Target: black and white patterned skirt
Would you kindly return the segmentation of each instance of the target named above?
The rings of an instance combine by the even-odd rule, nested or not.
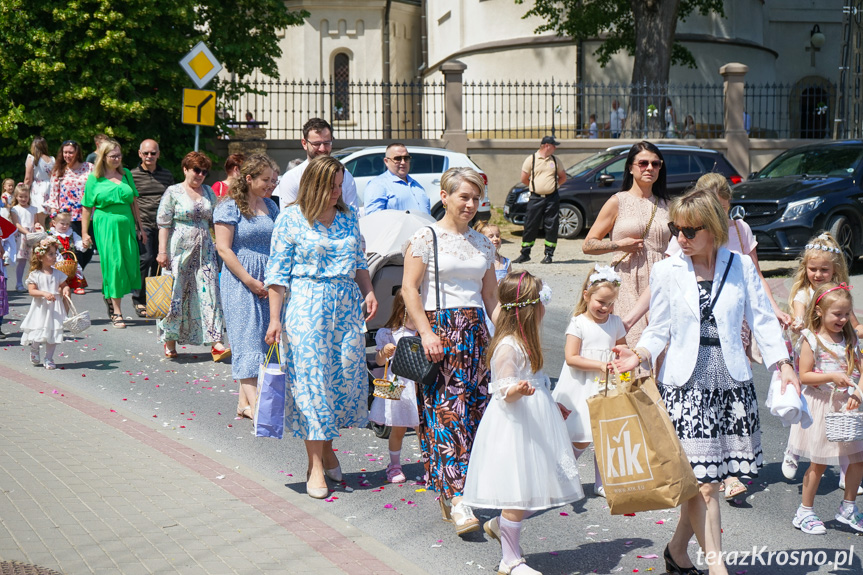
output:
[[[696,366],[691,378],[681,387],[659,384],[659,389],[672,422],[697,479],[701,483],[719,482],[730,476],[756,476],[763,462],[758,406],[753,380],[735,381],[728,371],[720,347],[702,345],[699,349]],[[665,361],[673,361],[673,353],[669,353]]]

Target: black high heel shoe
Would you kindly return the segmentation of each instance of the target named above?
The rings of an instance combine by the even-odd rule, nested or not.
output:
[[[667,573],[674,575],[705,575],[705,572],[694,567],[683,568],[677,565],[670,553],[668,546],[666,546],[663,555],[665,562]]]

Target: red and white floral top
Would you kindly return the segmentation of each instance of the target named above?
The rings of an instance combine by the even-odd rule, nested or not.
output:
[[[73,221],[81,221],[82,207],[81,202],[84,196],[85,186],[89,175],[93,168],[92,164],[88,162],[82,162],[75,171],[67,167],[63,176],[52,175],[50,191],[46,205],[51,216],[54,217],[58,212],[65,211],[70,213]]]

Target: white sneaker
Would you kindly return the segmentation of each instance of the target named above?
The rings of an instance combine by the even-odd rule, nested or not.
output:
[[[840,480],[838,484],[840,490],[844,491],[846,486],[844,479],[840,479]],[[858,485],[857,494],[858,496],[863,495],[863,485],[859,486]]]
[[[786,479],[791,480],[795,479],[798,467],[798,458],[786,452],[784,455],[782,464],[781,469],[783,474]]]

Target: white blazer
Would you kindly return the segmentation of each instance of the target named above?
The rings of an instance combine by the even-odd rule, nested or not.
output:
[[[651,294],[649,322],[637,345],[647,349],[655,360],[668,344],[668,350],[658,377],[663,384],[682,386],[689,380],[695,370],[700,342],[700,313],[697,281],[691,259],[681,251],[654,264],[651,270],[650,285]],[[744,317],[749,325],[767,367],[789,357],[780,327],[751,258],[735,254],[725,284],[713,310],[718,329],[721,349],[729,373],[735,380],[745,381],[753,376],[741,339],[741,329]],[[718,248],[710,301],[715,297],[731,253],[726,247]]]

